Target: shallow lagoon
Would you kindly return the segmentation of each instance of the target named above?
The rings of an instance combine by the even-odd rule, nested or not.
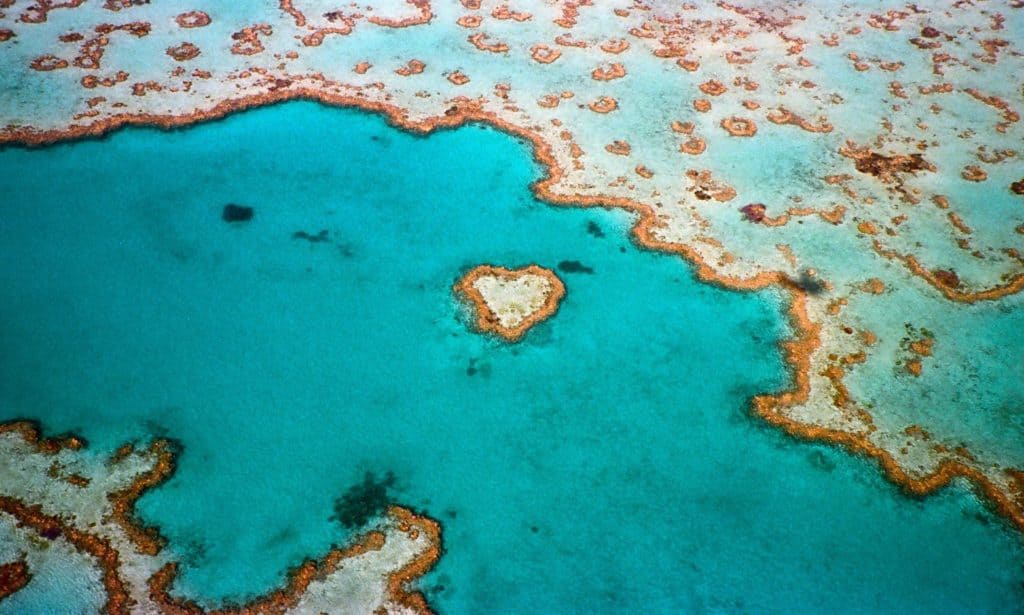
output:
[[[157,524],[186,562],[178,591],[214,602],[252,596],[280,583],[287,568],[351,536],[332,516],[334,500],[369,473],[395,475],[391,499],[428,513],[443,524],[446,554],[422,584],[431,603],[445,613],[750,610],[931,610],[1012,611],[1024,604],[1024,542],[959,486],[922,501],[906,498],[882,479],[874,465],[831,448],[792,441],[748,414],[750,395],[785,388],[788,377],[775,343],[786,334],[778,295],[726,292],[694,281],[683,260],[636,249],[628,240],[629,216],[618,212],[556,208],[534,201],[526,186],[540,174],[525,145],[479,126],[422,138],[396,132],[375,116],[293,102],[173,133],[131,128],[104,139],[37,150],[0,151],[0,175],[9,189],[0,210],[0,418],[35,417],[50,431],[76,430],[100,450],[159,435],[177,438],[183,449],[177,475],[138,504],[144,521]],[[569,293],[558,314],[512,346],[470,332],[450,289],[461,273],[477,264],[556,266],[576,260],[595,272],[561,274]],[[229,226],[219,215],[229,201],[256,207],[253,221]],[[312,242],[292,235],[323,231],[329,241]]]

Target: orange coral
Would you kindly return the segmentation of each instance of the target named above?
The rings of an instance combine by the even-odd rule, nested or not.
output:
[[[725,118],[721,121],[721,125],[731,136],[740,137],[750,137],[755,135],[757,131],[756,123],[750,119],[733,116]]]

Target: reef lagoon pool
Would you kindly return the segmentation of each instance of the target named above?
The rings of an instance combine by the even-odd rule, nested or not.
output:
[[[290,567],[353,539],[388,502],[410,507],[442,524],[444,553],[418,586],[440,613],[756,612],[1019,612],[1024,604],[1024,540],[958,482],[928,498],[912,499],[885,480],[874,463],[835,448],[793,440],[750,413],[751,396],[786,389],[791,378],[777,343],[789,336],[782,293],[736,293],[698,282],[682,258],[640,249],[630,241],[631,215],[618,211],[551,206],[534,199],[528,185],[542,174],[526,144],[493,129],[473,125],[420,138],[391,128],[377,115],[294,101],[171,132],[131,127],[106,137],[37,149],[0,149],[0,397],[0,420],[36,419],[46,433],[80,433],[96,454],[108,454],[124,442],[170,437],[180,446],[176,473],[140,499],[136,513],[163,534],[183,566],[172,591],[207,606],[242,601],[281,585]],[[514,345],[477,332],[452,287],[467,270],[484,263],[510,267],[538,264],[557,272],[567,290],[558,312]],[[0,606],[0,613],[79,613],[82,597],[31,584]],[[254,209],[251,220],[227,223],[221,215],[229,202]]]

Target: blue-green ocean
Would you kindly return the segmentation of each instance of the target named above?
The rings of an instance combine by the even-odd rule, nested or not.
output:
[[[289,567],[355,535],[333,517],[336,500],[368,475],[389,483],[388,499],[426,513],[443,524],[445,554],[420,586],[440,613],[911,612],[1023,612],[1024,540],[959,484],[922,500],[906,497],[882,478],[875,464],[828,447],[794,441],[749,414],[749,397],[786,388],[790,378],[776,343],[787,335],[781,295],[727,292],[695,281],[686,261],[636,248],[629,239],[630,216],[614,211],[552,207],[534,199],[527,186],[542,174],[526,144],[477,125],[420,138],[394,130],[377,116],[295,101],[172,132],[132,128],[98,139],[37,149],[5,148],[0,157],[0,419],[37,418],[48,432],[78,431],[96,451],[162,436],[177,439],[182,450],[174,478],[143,497],[137,509],[144,522],[158,525],[184,564],[176,591],[210,605],[254,596],[281,584]],[[559,266],[562,261],[567,296],[557,314],[513,346],[473,332],[450,288],[475,264]],[[227,202],[254,207],[253,220],[227,224],[220,215]],[[40,613],[78,612],[74,595],[40,606]]]

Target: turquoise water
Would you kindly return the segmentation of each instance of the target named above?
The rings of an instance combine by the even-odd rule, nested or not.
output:
[[[728,292],[697,283],[680,259],[639,250],[628,241],[629,216],[617,212],[553,208],[533,200],[526,186],[540,174],[525,145],[479,126],[420,138],[396,132],[376,116],[291,102],[172,133],[130,128],[104,139],[35,150],[0,151],[0,174],[7,189],[0,210],[0,418],[37,417],[52,431],[75,430],[102,451],[126,441],[170,435],[183,445],[178,473],[138,504],[144,521],[158,525],[185,564],[177,590],[210,603],[243,599],[280,584],[287,568],[351,536],[332,516],[334,500],[369,473],[395,476],[391,497],[442,522],[446,553],[422,584],[431,603],[442,612],[925,611],[1020,612],[1024,599],[1024,541],[958,485],[924,501],[906,498],[882,479],[872,464],[827,447],[794,442],[748,414],[750,395],[785,388],[788,378],[775,343],[786,335],[779,296]],[[595,273],[561,274],[569,292],[558,314],[513,347],[470,332],[450,288],[462,272],[480,263],[556,266],[563,260],[578,260]],[[229,201],[255,207],[253,221],[231,226],[219,218]],[[330,241],[311,242],[292,235],[323,231]]]

